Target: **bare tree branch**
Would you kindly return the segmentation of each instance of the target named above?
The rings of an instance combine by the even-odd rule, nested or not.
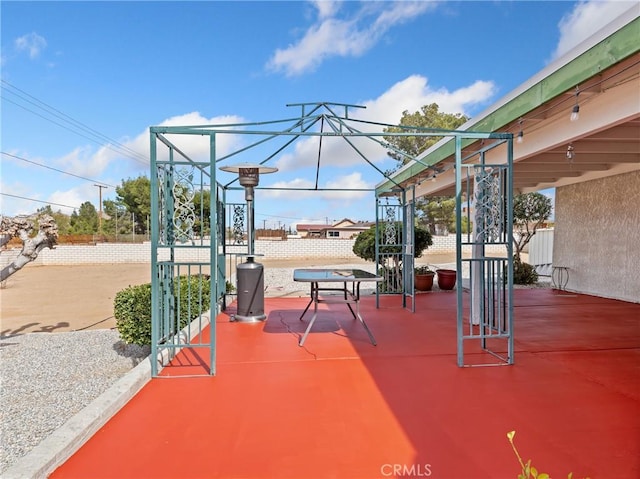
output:
[[[58,227],[53,217],[49,215],[42,215],[38,220],[38,233],[32,237],[31,235],[34,229],[34,219],[31,217],[13,217],[15,218],[2,217],[0,221],[0,246],[3,246],[14,237],[18,237],[22,240],[23,244],[22,250],[15,260],[0,271],[0,282],[5,280],[28,263],[35,260],[42,249],[46,247],[52,249],[57,244],[58,234]]]

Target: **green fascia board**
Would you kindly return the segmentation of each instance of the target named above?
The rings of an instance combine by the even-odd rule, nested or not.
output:
[[[522,93],[469,127],[467,131],[486,132],[494,132],[515,120],[524,116],[531,111],[619,62],[640,51],[640,17],[630,22],[562,67],[552,73]],[[451,139],[419,160],[432,166],[455,154],[455,142]],[[427,168],[418,162],[398,172],[392,179],[397,183],[401,183],[423,172]],[[381,183],[376,189],[376,193],[390,190],[395,184],[388,180]],[[469,144],[473,140],[463,140],[463,147]]]

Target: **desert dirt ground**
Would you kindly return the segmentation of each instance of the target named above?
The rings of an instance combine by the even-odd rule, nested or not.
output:
[[[65,266],[52,265],[44,266],[29,264],[8,279],[0,289],[0,336],[5,336],[35,332],[60,332],[93,329],[110,329],[115,327],[115,319],[113,315],[113,301],[116,293],[129,286],[150,282],[151,273],[150,264],[104,264]],[[267,268],[322,267],[323,264],[350,264],[365,263],[356,257],[348,259],[315,258],[288,260],[259,260]],[[455,261],[452,255],[438,255],[434,254],[425,256],[416,262],[426,262],[434,264]]]

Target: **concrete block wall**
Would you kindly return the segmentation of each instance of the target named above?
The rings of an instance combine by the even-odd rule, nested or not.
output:
[[[150,261],[151,247],[149,242],[139,244],[117,243],[101,243],[94,245],[57,245],[54,250],[44,249],[32,264],[43,265],[103,264],[120,263],[146,263]],[[352,250],[355,240],[351,239],[314,239],[292,238],[285,241],[267,240],[256,240],[255,252],[269,259],[326,258],[348,259],[355,257]],[[208,262],[208,248],[186,248],[176,250],[176,260],[181,261]],[[428,249],[428,253],[446,253],[455,252],[456,235],[448,236],[434,236],[434,244]],[[19,247],[1,251],[0,258],[0,267],[4,267],[16,258],[20,251]],[[246,253],[246,246],[234,246],[226,248],[228,252]],[[162,249],[159,253],[160,260],[166,260],[169,252]]]

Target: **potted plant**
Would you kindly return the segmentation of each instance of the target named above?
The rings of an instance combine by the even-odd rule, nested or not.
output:
[[[421,291],[429,291],[432,289],[435,272],[426,265],[419,265],[414,267],[414,281],[415,289]]]
[[[436,272],[438,276],[438,287],[443,290],[451,290],[455,287],[457,274],[456,270],[446,269],[437,269]]]

